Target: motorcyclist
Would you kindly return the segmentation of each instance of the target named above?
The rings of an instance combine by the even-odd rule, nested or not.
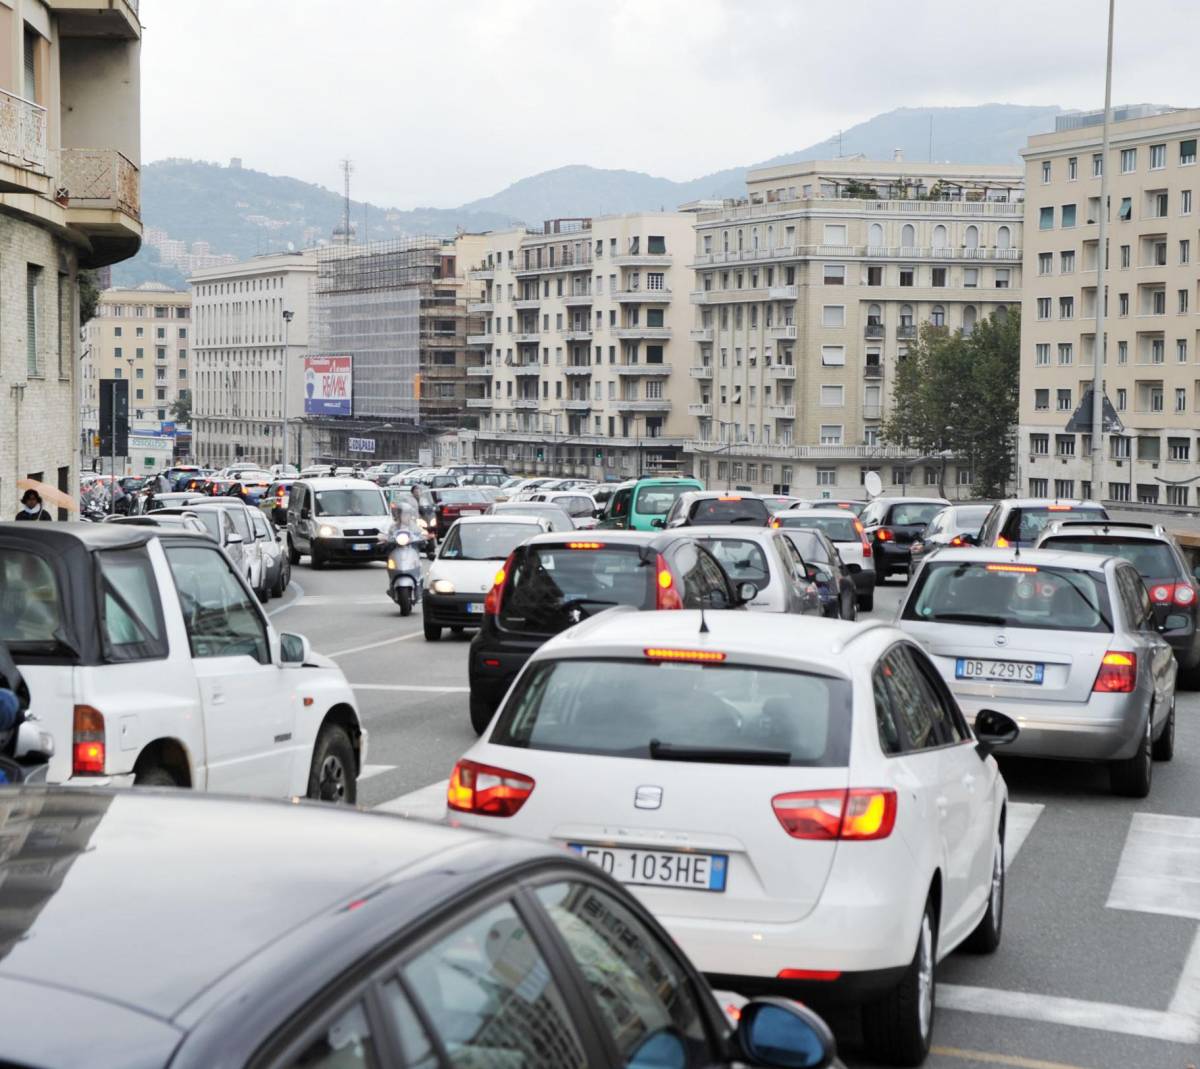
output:
[[[15,751],[18,729],[23,720],[30,701],[28,689],[5,643],[0,640],[0,756],[12,757]]]

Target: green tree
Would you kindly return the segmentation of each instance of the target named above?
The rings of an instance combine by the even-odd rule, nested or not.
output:
[[[82,270],[77,275],[79,298],[80,320],[81,327],[87,324],[95,315],[100,293],[95,271],[89,270]]]
[[[851,179],[843,189],[844,196],[848,198],[869,200],[880,199],[876,188],[869,183],[861,182],[856,179]]]
[[[181,424],[190,425],[191,421],[192,403],[190,390],[181,390],[178,398],[169,406],[170,414],[175,421]]]

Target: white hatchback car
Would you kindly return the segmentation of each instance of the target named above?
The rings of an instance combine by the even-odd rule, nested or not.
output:
[[[917,1065],[929,1050],[934,1008],[934,963],[962,944],[990,953],[1001,941],[1007,790],[990,750],[1017,737],[1016,725],[1002,714],[981,713],[973,733],[939,674],[914,641],[888,625],[735,613],[637,612],[614,608],[550,640],[531,657],[485,734],[456,765],[447,791],[451,816],[464,824],[559,842],[630,885],[715,985],[745,994],[777,992],[817,1003],[848,998],[862,1005],[864,1034],[874,1059]]]

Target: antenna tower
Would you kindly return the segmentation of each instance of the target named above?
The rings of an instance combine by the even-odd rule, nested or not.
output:
[[[353,170],[353,162],[347,158],[341,161],[341,166],[344,178],[344,242],[347,247],[351,244],[350,215],[351,206],[350,191],[350,181]]]

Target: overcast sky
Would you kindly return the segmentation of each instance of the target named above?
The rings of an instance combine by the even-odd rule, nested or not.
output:
[[[1093,107],[1102,105],[1106,0],[917,0],[847,3],[811,0],[140,0],[145,27],[142,75],[144,161],[176,156],[223,162],[240,155],[246,166],[340,188],[339,159],[355,161],[353,197],[389,207],[452,206],[496,192],[521,177],[567,164],[633,169],[681,180],[795,150],[893,107],[998,102]],[[1200,29],[1200,0],[1117,0],[1114,102],[1200,103],[1194,52]]]

